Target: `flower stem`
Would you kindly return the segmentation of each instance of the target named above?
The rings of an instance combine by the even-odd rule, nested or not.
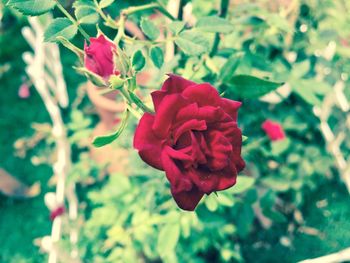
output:
[[[219,13],[219,17],[225,18],[227,14],[229,6],[230,0],[221,0],[220,8]],[[218,48],[220,41],[220,35],[221,34],[217,33],[215,35],[214,43],[211,51],[210,54],[211,57],[215,55],[218,49]]]
[[[71,16],[58,0],[56,0],[56,4],[57,6],[60,10],[72,23],[76,25],[79,31],[89,43],[90,41],[90,37],[77,21]]]
[[[106,15],[100,7],[100,6],[97,1],[98,0],[93,0],[96,7],[97,12],[99,13],[102,18],[106,23],[106,25],[107,25],[115,29],[119,28],[118,27],[117,23],[112,19],[111,18],[110,16],[107,17]]]
[[[158,7],[160,6],[156,3],[151,3],[149,4],[138,6],[129,7],[123,10],[122,13],[123,14],[127,16],[137,12],[146,10],[151,9],[153,9]]]
[[[114,40],[114,41],[118,46],[118,44],[121,39],[125,34],[125,27],[126,15],[122,13],[120,18],[118,22],[118,32]]]

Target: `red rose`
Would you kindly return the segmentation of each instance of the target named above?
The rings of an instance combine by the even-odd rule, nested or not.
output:
[[[85,42],[84,52],[85,50],[85,57],[84,62],[87,69],[104,78],[109,78],[110,75],[114,74],[114,68],[113,53],[116,48],[115,44],[107,39],[102,35],[97,38],[90,38],[90,43],[89,47]]]
[[[270,139],[270,140],[275,141],[282,140],[285,138],[285,134],[283,128],[279,123],[271,121],[272,120],[266,120],[261,126],[262,128]]]
[[[216,89],[207,83],[197,84],[176,75],[170,75],[163,85],[161,90],[151,93],[155,109],[155,114],[145,113],[142,117],[135,132],[134,147],[139,150],[139,155],[146,163],[160,170],[164,170],[171,186],[171,192],[179,207],[185,210],[194,210],[203,195],[229,188],[236,183],[237,174],[244,168],[245,164],[241,156],[241,148],[242,140],[241,131],[237,125],[237,112],[241,103],[220,97]]]

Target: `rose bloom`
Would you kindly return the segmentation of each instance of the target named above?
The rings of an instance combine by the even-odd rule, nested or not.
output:
[[[115,44],[104,37],[104,35],[100,35],[99,37],[95,38],[90,38],[90,45],[85,44],[84,50],[85,54],[84,63],[86,68],[90,71],[104,78],[109,78],[112,74],[119,73],[114,71],[114,67],[113,54],[116,48]]]
[[[261,127],[263,127],[262,128],[270,139],[271,141],[275,141],[282,140],[285,138],[285,134],[283,128],[280,123],[276,122],[274,122],[271,120],[265,120]]]
[[[237,175],[246,166],[241,156],[242,134],[237,125],[237,111],[242,103],[220,97],[218,91],[208,83],[198,84],[176,75],[170,75],[163,85],[160,91],[153,92],[152,97],[155,110],[155,114],[145,113],[142,117],[135,132],[134,147],[139,150],[140,157],[148,164],[160,170],[164,170],[171,186],[171,192],[179,207],[185,210],[194,210],[204,194],[208,194],[229,188],[235,184]]]

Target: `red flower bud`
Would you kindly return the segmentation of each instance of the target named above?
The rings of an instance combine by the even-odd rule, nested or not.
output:
[[[84,52],[85,50],[85,57],[84,62],[87,69],[104,78],[109,78],[110,75],[120,73],[117,71],[115,71],[114,67],[113,52],[115,52],[116,47],[114,43],[106,39],[103,34],[96,38],[90,38],[90,43],[89,47],[85,42]]]
[[[261,127],[265,132],[270,139],[270,140],[275,141],[282,140],[285,138],[285,134],[283,128],[280,123],[271,121],[272,120],[266,120],[262,125]]]

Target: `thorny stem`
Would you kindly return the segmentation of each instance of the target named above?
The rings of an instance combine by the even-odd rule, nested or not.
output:
[[[86,32],[81,26],[78,21],[75,20],[67,11],[58,0],[56,0],[56,4],[57,6],[60,10],[72,23],[76,25],[79,31],[84,37],[89,43],[90,41],[90,37]]]
[[[112,19],[110,18],[112,17],[107,17],[106,15],[100,7],[100,6],[97,1],[98,0],[94,0],[94,5],[95,3],[96,9],[97,11],[105,22],[113,28],[117,29],[118,27],[117,23]]]
[[[230,0],[221,0],[220,8],[219,13],[219,17],[225,18],[227,14],[229,6]],[[217,33],[215,35],[214,43],[211,51],[210,54],[211,57],[215,55],[218,49],[218,48],[220,41],[220,35],[221,34]]]

